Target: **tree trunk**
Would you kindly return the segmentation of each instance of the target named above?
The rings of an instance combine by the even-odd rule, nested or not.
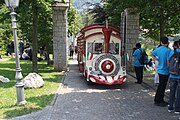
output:
[[[47,65],[50,65],[50,59],[48,49],[47,51],[47,56],[46,54],[47,59],[46,57],[47,61]]]
[[[161,10],[161,11],[160,15],[161,13],[160,18],[160,38],[164,36],[164,31],[165,23],[165,19],[163,15],[163,10]]]
[[[32,42],[32,72],[36,72],[37,73],[38,72],[37,65],[37,46],[38,46],[37,42],[38,40],[37,35],[38,31],[37,33],[38,25],[38,17],[37,8],[37,4],[36,0],[32,0],[32,9],[33,13],[32,11],[33,15],[33,27]]]

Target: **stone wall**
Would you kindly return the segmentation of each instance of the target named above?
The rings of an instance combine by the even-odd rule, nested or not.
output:
[[[68,27],[67,24],[67,10],[68,6],[61,6],[64,4],[57,4],[53,6],[53,44],[54,60],[54,70],[57,71],[65,71],[67,70],[68,62],[68,55],[67,36]]]
[[[134,10],[132,9],[126,9],[125,11],[121,13],[121,29],[122,45],[124,45],[126,48],[126,52],[129,56],[130,58],[129,62],[127,59],[126,64],[127,71],[129,71],[133,70],[133,58],[132,56],[133,52],[133,48],[134,48],[136,43],[139,42],[139,13],[134,12]]]

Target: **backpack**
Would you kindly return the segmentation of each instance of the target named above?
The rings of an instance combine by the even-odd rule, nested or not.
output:
[[[169,61],[169,70],[170,74],[176,75],[180,75],[180,52],[178,52],[175,50],[173,55],[172,56]]]
[[[141,55],[139,59],[139,62],[143,65],[148,63],[148,56],[144,50],[143,51],[140,49],[139,49],[141,53]]]

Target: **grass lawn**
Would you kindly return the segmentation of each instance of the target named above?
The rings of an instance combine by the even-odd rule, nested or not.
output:
[[[16,106],[17,97],[16,96],[16,90],[15,83],[16,85],[15,74],[15,59],[13,58],[8,59],[10,60],[4,61],[0,61],[0,75],[6,77],[10,79],[10,82],[6,83],[4,83],[0,82],[0,119],[3,118],[9,118],[17,116],[19,116],[40,110],[51,103],[52,100],[58,87],[62,77],[63,77],[63,73],[59,72],[54,72],[53,70],[53,66],[48,66],[46,65],[46,61],[42,62],[38,62],[38,71],[39,73],[42,77],[44,81],[45,82],[43,87],[42,88],[34,89],[26,89],[24,90],[25,98],[26,102],[27,100],[27,104],[22,106]],[[22,60],[20,61],[23,77],[27,76],[32,70],[32,65],[31,61],[26,60]]]

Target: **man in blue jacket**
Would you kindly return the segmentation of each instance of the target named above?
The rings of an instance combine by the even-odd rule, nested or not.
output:
[[[157,106],[161,106],[163,107],[167,106],[168,103],[164,101],[164,96],[165,90],[169,76],[168,61],[168,57],[171,50],[167,47],[168,45],[168,38],[166,37],[162,37],[161,39],[160,37],[161,46],[155,49],[152,53],[152,57],[153,59],[158,61],[157,71],[159,78],[159,83],[158,87],[156,91],[154,102],[155,105]]]

